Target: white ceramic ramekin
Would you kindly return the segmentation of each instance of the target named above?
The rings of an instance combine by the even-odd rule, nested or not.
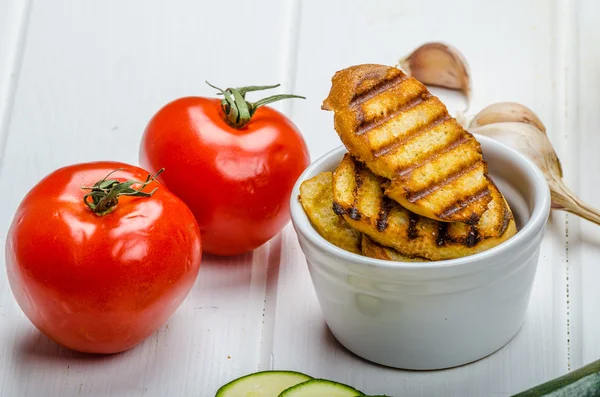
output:
[[[329,243],[314,230],[297,198],[300,183],[324,171],[333,171],[346,151],[344,147],[337,148],[311,164],[299,178],[291,196],[291,218],[307,261],[312,279],[326,323],[338,341],[356,355],[377,363],[398,368],[427,370],[446,368],[472,362],[493,353],[511,340],[523,324],[538,261],[539,249],[550,208],[550,192],[545,178],[534,164],[516,151],[490,138],[477,136],[491,175],[511,206],[519,228],[518,233],[507,241],[487,251],[459,259],[418,263],[401,263],[368,258],[345,251]]]

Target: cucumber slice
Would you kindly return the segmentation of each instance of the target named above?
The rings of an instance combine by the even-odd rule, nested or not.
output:
[[[600,359],[566,374],[562,376],[512,396],[514,397],[567,397],[595,397],[600,395]]]
[[[353,397],[364,396],[364,394],[356,389],[347,385],[323,379],[313,379],[297,385],[283,391],[278,397]]]
[[[281,392],[289,388],[312,379],[310,376],[297,372],[287,371],[262,371],[241,377],[234,380],[221,387],[216,393],[216,397],[278,397]]]

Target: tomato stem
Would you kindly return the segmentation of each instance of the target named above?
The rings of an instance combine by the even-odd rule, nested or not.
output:
[[[286,99],[295,98],[306,99],[305,97],[296,95],[286,94],[275,95],[261,99],[255,102],[250,102],[245,99],[245,95],[249,92],[265,90],[279,87],[280,84],[265,86],[250,86],[235,88],[228,88],[225,90],[215,86],[206,81],[209,86],[218,90],[218,95],[223,95],[224,99],[221,102],[221,106],[224,113],[226,122],[231,126],[237,129],[243,128],[251,119],[257,109],[261,106],[281,100]]]
[[[91,209],[93,213],[99,216],[105,215],[113,211],[116,207],[119,200],[119,196],[150,197],[159,189],[156,188],[149,192],[142,191],[147,185],[156,179],[158,175],[164,171],[164,167],[154,175],[149,174],[145,182],[141,182],[136,180],[130,180],[123,182],[112,179],[106,179],[112,174],[122,169],[117,169],[110,172],[101,180],[96,183],[91,187],[81,187],[81,189],[90,191],[83,198],[84,203]],[[139,189],[131,188],[135,184],[141,184]]]

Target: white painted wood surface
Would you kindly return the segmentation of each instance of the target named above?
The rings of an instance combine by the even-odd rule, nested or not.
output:
[[[0,237],[3,244],[13,212],[27,190],[42,177],[63,164],[107,158],[136,163],[139,138],[150,115],[166,102],[183,95],[213,95],[203,80],[222,86],[281,82],[285,91],[308,96],[306,101],[289,101],[275,106],[288,114],[303,131],[314,159],[341,143],[332,129],[332,114],[319,110],[335,71],[355,63],[393,63],[424,41],[443,40],[459,48],[470,62],[474,89],[472,112],[492,102],[511,100],[526,104],[540,114],[563,162],[568,183],[590,203],[600,208],[598,183],[600,134],[596,133],[600,58],[596,51],[600,30],[596,19],[600,6],[595,0],[461,1],[452,2],[263,0],[254,2],[144,1],[45,1],[1,0],[0,7]],[[352,355],[339,346],[325,326],[295,234],[289,225],[274,240],[250,254],[224,260],[206,256],[196,285],[183,305],[161,330],[132,351],[104,358],[91,358],[62,349],[33,329],[14,301],[5,276],[0,276],[0,396],[211,396],[222,383],[260,369],[291,369],[352,384],[368,393],[401,396],[507,396],[600,358],[599,290],[594,285],[599,278],[600,234],[596,226],[555,211],[548,225],[526,323],[517,336],[502,350],[473,364],[445,371],[411,372],[375,366]],[[448,95],[449,108],[458,110],[463,104]]]
[[[600,39],[600,29],[594,16],[600,14],[600,2],[588,1],[580,4],[576,11],[574,32],[577,38],[571,75],[572,86],[576,87],[571,105],[572,133],[567,137],[572,143],[572,157],[579,158],[578,162],[573,162],[574,169],[571,175],[571,181],[584,200],[596,207],[600,207],[600,189],[597,182],[600,169],[600,158],[598,154],[600,146],[600,135],[595,132],[600,121],[600,114],[596,111],[600,106],[600,92],[594,89],[600,82],[599,66],[600,62],[600,54],[593,48]],[[597,304],[600,302],[600,290],[595,282],[600,280],[600,231],[594,225],[569,216],[569,243],[570,263],[577,277],[573,286],[573,306],[576,319],[573,337],[581,353],[581,360],[584,364],[596,360],[600,357],[600,316]],[[575,233],[571,234],[571,227]]]

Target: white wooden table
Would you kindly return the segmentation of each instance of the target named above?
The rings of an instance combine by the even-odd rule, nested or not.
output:
[[[563,163],[568,184],[593,206],[600,207],[600,132],[600,52],[596,49],[600,38],[600,2],[593,0],[416,1],[412,0],[342,1],[158,1],[0,0],[0,261],[4,261],[4,241],[13,213],[25,193],[43,176],[68,163],[107,159],[136,163],[139,138],[149,118],[163,104],[182,95],[214,95],[204,79],[220,86],[281,83],[284,91],[308,97],[275,105],[294,120],[307,140],[313,160],[341,143],[332,129],[332,114],[319,110],[335,71],[356,63],[393,63],[425,41],[443,40],[459,48],[469,60],[473,78],[475,111],[492,102],[511,100],[526,104],[540,115]],[[413,372],[384,368],[361,360],[340,347],[325,326],[303,257],[291,226],[253,253],[223,260],[205,255],[197,283],[188,298],[165,326],[139,346],[123,354],[94,359],[63,349],[40,334],[21,313],[10,291],[5,274],[0,274],[0,397],[51,396],[213,396],[219,386],[236,377],[262,369],[291,369],[348,383],[368,393],[401,396],[507,396],[572,370],[600,357],[600,288],[600,228],[563,213],[554,211],[548,224],[526,323],[517,336],[502,350],[476,363],[445,371]]]

